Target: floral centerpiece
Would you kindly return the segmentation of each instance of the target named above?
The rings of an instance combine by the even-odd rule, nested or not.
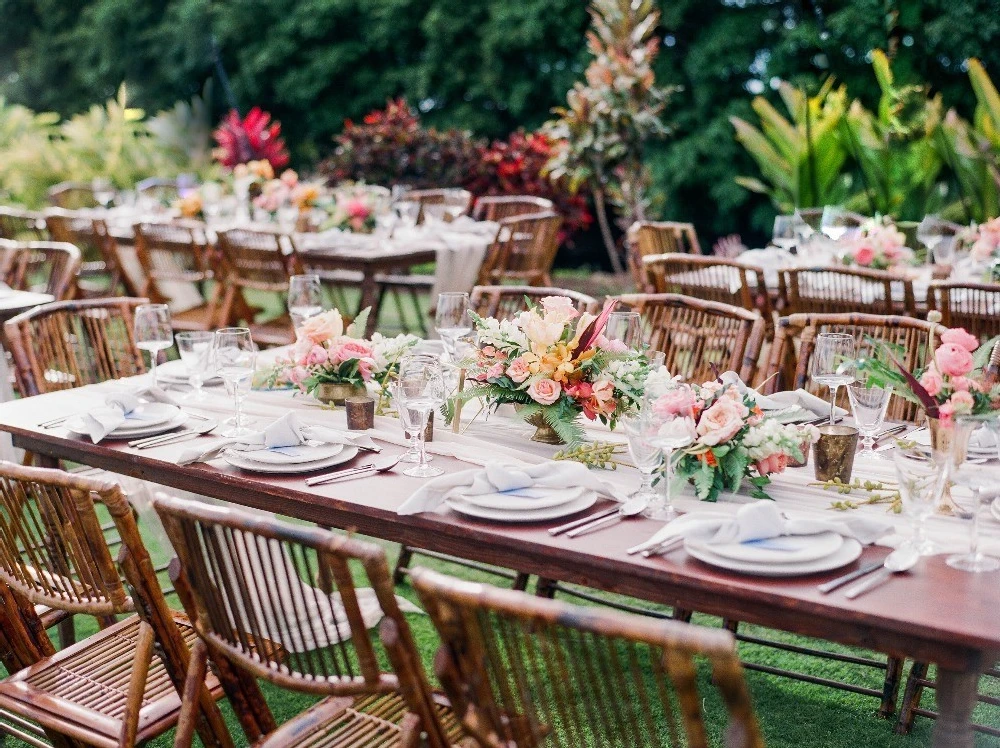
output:
[[[914,264],[914,253],[906,245],[906,236],[889,220],[876,218],[866,220],[861,227],[860,236],[847,241],[847,250],[841,259],[845,265],[880,270],[894,270]]]
[[[274,217],[282,206],[294,206],[302,214],[306,213],[315,206],[322,193],[320,185],[301,181],[298,174],[294,170],[288,169],[281,173],[280,177],[271,179],[263,183],[259,192],[253,200],[254,207],[264,211]]]
[[[684,383],[661,370],[651,374],[646,384],[653,414],[664,418],[663,429],[668,429],[674,437],[680,432],[690,440],[689,446],[676,450],[672,467],[677,476],[692,482],[698,499],[715,502],[723,491],[737,491],[745,480],[749,484],[751,496],[770,499],[764,489],[770,482],[769,475],[782,472],[792,460],[800,464],[804,459],[803,448],[819,437],[815,427],[781,423],[766,416],[757,404],[754,392],[738,384],[714,380],[698,385]]]
[[[980,224],[973,223],[956,234],[956,242],[961,246],[968,249],[973,260],[978,263],[984,263],[1000,255],[1000,218],[995,218]]]
[[[583,432],[576,420],[580,414],[614,427],[619,417],[639,401],[648,366],[645,356],[603,336],[602,332],[614,303],[609,303],[599,317],[579,313],[569,298],[552,296],[541,299],[541,306],[533,306],[513,319],[501,321],[472,314],[480,345],[476,357],[462,363],[472,384],[460,394],[461,401],[482,397],[490,409],[505,404],[518,406],[519,415],[538,428],[533,439],[550,443],[576,443],[582,440]]]
[[[360,184],[338,188],[334,193],[333,200],[324,206],[329,214],[322,227],[325,230],[334,228],[355,233],[372,233],[376,227],[376,214],[387,199],[381,193],[382,188],[376,188],[367,185]]]

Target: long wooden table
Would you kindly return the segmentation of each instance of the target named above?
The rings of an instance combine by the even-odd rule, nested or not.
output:
[[[58,429],[40,430],[38,422],[81,409],[80,390],[46,395],[0,405],[0,428],[12,433],[16,444],[50,460],[65,459],[248,506],[435,551],[672,605],[938,664],[938,718],[934,734],[935,747],[970,748],[974,743],[970,723],[979,673],[1000,659],[1000,585],[996,574],[969,574],[948,568],[940,555],[923,560],[915,573],[898,577],[878,591],[849,602],[842,594],[820,595],[815,585],[852,568],[804,578],[773,580],[727,574],[689,558],[682,550],[651,559],[626,555],[626,548],[649,537],[660,525],[652,520],[636,519],[579,539],[549,536],[546,524],[503,526],[463,518],[447,511],[400,517],[395,510],[422,482],[397,474],[306,489],[302,477],[273,477],[247,474],[218,463],[179,467],[174,460],[190,443],[138,452],[117,441],[96,445]],[[449,471],[469,469],[468,463],[438,455],[433,463]],[[868,547],[857,564],[885,556],[888,548]],[[385,445],[386,455],[402,451],[401,446]],[[343,414],[317,414],[337,421]],[[490,443],[481,441],[486,458]]]

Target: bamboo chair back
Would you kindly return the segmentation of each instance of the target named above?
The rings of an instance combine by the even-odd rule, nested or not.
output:
[[[903,316],[852,313],[850,314],[794,314],[779,319],[765,375],[769,377],[766,392],[802,388],[819,396],[828,396],[828,388],[812,382],[813,358],[817,334],[828,332],[843,332],[856,336],[858,356],[872,356],[872,347],[866,338],[886,343],[893,346],[897,360],[911,371],[924,367],[927,361],[930,334],[932,330],[938,340],[946,328],[942,325]],[[892,397],[886,417],[890,420],[915,422],[922,417],[922,408],[899,397]],[[842,390],[838,406],[847,407],[847,394]]]
[[[480,271],[477,285],[493,285],[513,280],[528,285],[552,287],[551,270],[559,245],[559,229],[563,220],[554,211],[501,219],[497,238],[489,249]]]
[[[3,267],[4,282],[13,289],[46,293],[58,300],[71,298],[75,289],[75,280],[79,272],[82,261],[80,250],[71,244],[60,242],[8,242],[4,240],[2,245],[7,251]]]
[[[652,292],[656,289],[648,285],[646,271],[643,265],[643,258],[647,256],[669,254],[689,254],[698,255],[703,254],[694,227],[691,223],[638,221],[629,228],[626,235],[627,255],[627,262],[638,290],[645,292]]]
[[[942,315],[942,324],[946,327],[961,327],[984,342],[995,336],[1000,334],[1000,284],[957,283],[949,282],[931,282],[927,299],[929,309],[938,309]]]
[[[749,748],[763,745],[732,635],[727,631],[697,627],[674,621],[661,621],[599,609],[579,607],[510,590],[458,580],[418,567],[412,571],[411,580],[444,643],[436,660],[438,674],[467,732],[483,746],[597,746],[612,748],[689,745],[693,748],[708,747],[695,658],[707,658],[730,719],[725,744]]]
[[[21,392],[27,396],[76,387],[139,374],[145,371],[142,355],[134,342],[134,309],[141,304],[149,302],[144,298],[118,298],[58,302],[41,306],[18,315],[5,323],[4,334],[14,361]]]
[[[914,314],[915,304],[912,281],[884,271],[860,269],[818,267],[784,269],[779,271],[779,295],[783,299],[786,312],[791,314],[806,313],[818,314],[855,312],[860,308],[868,309],[877,314],[892,314],[899,307],[904,313]]]
[[[665,366],[674,375],[681,375],[688,381],[700,383],[714,377],[713,364],[721,371],[731,370],[737,372],[745,382],[750,382],[754,374],[764,339],[765,324],[759,313],[734,306],[676,294],[633,294],[616,297],[624,308],[629,308],[641,314],[645,342],[655,351],[662,351],[665,355]]]
[[[83,257],[82,274],[90,265],[95,267],[94,273],[102,273],[107,276],[106,295],[117,293],[120,286],[125,288],[126,294],[136,296],[141,295],[142,289],[134,286],[129,276],[123,272],[118,252],[119,248],[116,240],[109,230],[105,220],[91,216],[85,212],[64,210],[60,208],[48,208],[44,214],[46,225],[53,240],[72,244],[81,250]]]
[[[179,199],[179,191],[176,179],[168,179],[156,177],[151,177],[137,183],[135,188],[138,197],[146,198],[164,206],[170,206]]]
[[[824,207],[815,207],[813,208],[800,208],[795,211],[814,231],[820,231]],[[847,225],[855,227],[860,227],[866,220],[865,216],[856,212],[846,211],[843,214]]]
[[[0,238],[15,241],[46,241],[50,238],[43,215],[39,213],[0,205]]]
[[[287,292],[289,276],[298,273],[298,257],[294,254],[284,255],[280,233],[242,229],[231,229],[219,232],[217,242],[224,267],[224,282],[235,287],[274,292]]]
[[[92,185],[88,184],[67,181],[56,184],[48,190],[48,197],[50,204],[56,207],[73,210],[98,207],[99,203],[96,199]]]
[[[540,305],[541,299],[552,296],[569,298],[580,313],[596,314],[598,309],[598,301],[592,297],[579,292],[567,289],[531,286],[500,286],[477,286],[473,288],[470,297],[470,308],[482,317],[491,317],[502,320],[511,319],[528,308],[529,303]]]
[[[160,223],[142,222],[134,226],[136,252],[145,275],[147,284],[144,294],[163,302],[168,297],[157,288],[158,283],[176,281],[200,284],[213,278],[212,262],[204,235],[197,224],[177,221]]]
[[[549,199],[527,195],[504,195],[502,196],[487,196],[479,197],[476,201],[473,216],[476,220],[500,221],[505,218],[536,213],[554,212],[554,203]]]
[[[472,195],[469,191],[459,188],[435,188],[431,189],[411,190],[406,192],[402,199],[407,201],[418,202],[422,207],[428,205],[449,205],[464,208],[463,213],[467,213],[472,205]]]

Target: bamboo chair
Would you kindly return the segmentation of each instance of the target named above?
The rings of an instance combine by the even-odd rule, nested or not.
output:
[[[148,300],[139,298],[112,298],[59,302],[43,305],[16,316],[4,324],[4,335],[13,358],[20,391],[26,397],[139,374],[146,371],[141,352],[135,345],[133,327],[134,309]]]
[[[280,346],[295,343],[295,332],[290,316],[286,313],[274,319],[259,323],[254,321],[256,313],[245,297],[246,291],[268,292],[283,296],[287,293],[290,276],[301,273],[301,265],[294,250],[286,256],[279,233],[242,229],[232,229],[219,232],[217,242],[223,269],[223,296],[219,318],[221,324],[230,326],[245,321],[251,330],[254,341],[262,345]]]
[[[824,207],[813,207],[796,209],[796,213],[815,231],[820,232],[822,217],[824,211]],[[856,212],[844,211],[844,216],[848,225],[855,227],[860,227],[867,220],[865,216]]]
[[[472,195],[469,191],[459,188],[434,188],[432,189],[410,190],[406,192],[402,199],[408,201],[420,203],[421,209],[418,220],[423,221],[423,207],[427,205],[452,205],[464,207],[463,214],[467,214],[472,205]]]
[[[467,732],[484,746],[601,746],[629,748],[644,746],[686,745],[696,748],[708,747],[695,658],[707,659],[729,718],[723,744],[736,748],[764,747],[733,639],[729,632],[581,607],[455,579],[420,567],[412,572],[413,583],[443,642],[436,661],[437,672]]]
[[[150,177],[135,184],[136,193],[139,198],[144,197],[155,201],[159,204],[168,207],[179,199],[179,192],[177,180],[157,177]]]
[[[449,709],[435,702],[422,672],[412,635],[396,600],[384,553],[380,547],[325,530],[287,524],[259,514],[176,499],[157,498],[153,502],[179,557],[173,568],[174,583],[200,640],[194,646],[188,683],[199,684],[211,658],[248,740],[255,746],[323,745],[334,746],[417,746],[424,730],[429,745],[441,748],[461,741],[461,730]],[[283,689],[327,697],[314,706],[278,728],[255,679],[263,679]],[[395,673],[382,671],[365,623],[383,617],[380,636]],[[193,701],[185,700],[175,746],[191,745]],[[352,575],[367,578],[374,591],[366,614]],[[303,583],[317,577],[333,580],[335,596]]]
[[[56,184],[48,190],[48,199],[50,204],[55,207],[73,210],[100,207],[95,197],[92,184],[67,181]]]
[[[699,383],[715,377],[713,366],[719,371],[731,370],[738,373],[745,383],[752,380],[763,343],[765,324],[759,313],[719,302],[707,301],[678,294],[630,294],[616,297],[623,306],[641,314],[645,341],[653,350],[665,353],[665,365],[672,374],[682,376],[688,381]]]
[[[821,332],[845,332],[856,336],[859,354],[864,355],[870,353],[871,347],[865,340],[866,336],[898,347],[898,360],[911,371],[922,368],[927,361],[929,337],[932,330],[938,338],[946,327],[909,317],[858,313],[854,314],[795,314],[779,319],[765,375],[769,379],[765,389],[768,394],[779,390],[803,388],[816,395],[827,396],[827,387],[813,383],[811,377],[816,337]],[[895,396],[890,403],[886,418],[890,420],[915,422],[922,417],[922,408]],[[847,394],[842,391],[838,406],[847,407]]]
[[[155,303],[169,303],[171,307],[171,324],[174,329],[188,331],[209,331],[219,326],[219,287],[207,288],[216,277],[214,261],[200,225],[194,223],[177,221],[168,223],[141,222],[134,226],[136,252],[145,277],[145,285],[141,295],[147,296]],[[169,284],[188,284],[197,289],[199,303],[187,308],[177,308],[177,300]]]
[[[552,296],[569,298],[580,313],[596,314],[599,308],[597,299],[574,290],[559,288],[531,286],[500,286],[477,286],[473,288],[470,297],[470,308],[481,316],[502,319],[510,319],[528,308],[528,301],[538,305],[543,298]]]
[[[186,617],[167,608],[128,501],[116,484],[62,472],[0,463],[0,627],[9,646],[3,661],[11,674],[0,682],[0,709],[39,724],[55,746],[134,746],[166,731],[176,723],[182,706],[179,694],[189,667],[189,645],[196,636]],[[225,725],[213,699],[222,692],[214,675],[203,674],[200,679],[190,679],[189,695],[199,732],[206,745],[225,745]],[[34,606],[39,604],[51,609],[96,617],[101,631],[57,653]],[[129,585],[127,590],[102,534],[94,503],[106,506],[123,541],[117,561]]]
[[[767,340],[773,339],[774,316],[763,270],[731,260],[679,253],[648,255],[641,258],[646,274],[646,285],[653,293],[674,293],[687,295],[701,299],[736,305],[748,310],[758,310],[765,321]]]
[[[71,244],[59,242],[10,242],[6,240],[0,240],[0,249],[6,250],[3,262],[3,279],[9,287],[19,290],[46,293],[58,300],[64,300],[72,297],[75,290],[75,280],[81,266],[81,251]]]
[[[0,238],[15,241],[48,241],[50,238],[44,218],[41,213],[4,206],[0,206]]]
[[[938,718],[938,712],[920,707],[922,693],[925,688],[936,689],[936,679],[929,676],[929,664],[915,661],[908,675],[900,712],[895,731],[900,734],[908,734],[911,730],[916,717],[920,716],[934,719]],[[992,725],[973,722],[972,726],[975,731],[994,737],[1000,737],[1000,727],[996,721]],[[1000,697],[980,690],[977,694],[977,701],[992,707],[1000,707]],[[988,678],[994,681],[991,692],[995,694],[997,685],[1000,681],[1000,665],[988,669],[982,674],[982,678]]]
[[[519,284],[552,287],[551,270],[559,245],[559,231],[562,221],[561,217],[553,211],[505,218],[499,221],[500,227],[497,238],[487,252],[476,285],[494,285],[509,281],[515,281]]]
[[[948,328],[961,327],[984,342],[1000,334],[1000,284],[993,283],[989,284],[954,282],[931,282],[928,292],[927,301],[929,309],[941,311],[943,325]]]
[[[83,260],[77,282],[77,297],[87,298],[114,295],[124,288],[127,294],[139,295],[140,289],[131,289],[127,277],[123,275],[117,253],[117,243],[109,231],[105,221],[83,212],[66,210],[59,208],[49,208],[43,213],[46,226],[53,240],[72,244],[81,250]]]
[[[633,224],[626,233],[627,261],[639,291],[648,292],[656,290],[647,286],[646,273],[643,264],[643,258],[651,255],[674,254],[687,254],[700,255],[702,252],[693,223],[640,221]]]
[[[555,210],[554,203],[550,200],[545,198],[527,195],[504,195],[502,196],[487,196],[479,197],[476,201],[473,216],[476,220],[497,222],[502,219],[517,216],[551,212]]]
[[[910,315],[915,314],[915,302],[912,281],[885,271],[845,268],[816,267],[783,269],[779,271],[779,296],[783,303],[783,310],[788,314],[811,313],[849,313],[864,309],[873,314],[892,314],[898,311]]]

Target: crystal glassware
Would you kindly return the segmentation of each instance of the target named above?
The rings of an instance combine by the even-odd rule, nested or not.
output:
[[[813,366],[812,381],[830,388],[831,398],[830,425],[834,425],[837,394],[840,386],[849,384],[855,380],[856,360],[856,342],[853,336],[845,333],[821,333],[817,336],[813,358]]]
[[[456,359],[458,340],[472,331],[472,320],[470,315],[469,294],[462,292],[439,293],[435,314],[435,328],[442,341],[449,362],[453,363]]]
[[[222,436],[231,437],[244,436],[252,432],[243,418],[242,407],[243,401],[250,390],[255,370],[256,350],[249,328],[224,328],[215,332],[213,348],[218,374],[225,384],[228,393],[234,398],[235,416],[233,424],[220,432]]]
[[[939,263],[935,249],[945,238],[942,231],[942,223],[939,218],[933,215],[926,215],[917,226],[917,240],[927,248],[928,252],[928,263],[932,260]]]
[[[947,458],[926,448],[899,446],[892,450],[898,484],[904,512],[912,517],[913,525],[913,534],[910,544],[920,555],[931,555],[938,551],[936,546],[926,538],[924,530],[925,519],[933,513],[947,473],[946,466]]]
[[[282,232],[291,233],[295,231],[300,213],[298,206],[289,203],[285,203],[280,206],[277,211],[277,220],[279,228]]]
[[[290,276],[287,302],[287,306],[293,325],[297,329],[306,319],[321,313],[323,309],[322,290],[320,278],[316,273]]]
[[[983,425],[980,419],[972,417],[958,417],[952,427],[955,431],[952,441],[952,452],[948,467],[948,479],[956,485],[951,497],[960,510],[959,516],[969,522],[969,552],[948,556],[945,561],[947,565],[959,570],[976,573],[988,572],[1000,569],[1000,560],[984,554],[979,547],[979,524],[983,505],[992,501],[1000,491],[1000,467],[994,462],[989,462],[979,457],[969,456],[967,448],[969,437],[973,430]]]
[[[105,209],[109,208],[115,197],[115,190],[113,185],[109,179],[105,178],[95,178],[92,182],[91,187],[95,201]]]
[[[840,241],[850,228],[846,212],[842,208],[835,206],[826,206],[823,211],[820,227],[821,232],[834,242]]]
[[[791,215],[777,215],[773,224],[772,242],[774,245],[786,250],[790,250],[796,246],[799,240],[797,230],[795,216]]]
[[[420,213],[421,205],[418,201],[400,200],[392,205],[398,217],[400,226],[407,228],[411,228],[416,226]]]
[[[621,421],[628,441],[628,449],[633,462],[641,474],[642,480],[640,488],[628,498],[644,500],[647,506],[658,499],[658,495],[653,486],[653,475],[662,462],[662,450],[655,441],[658,429],[657,421],[647,412],[641,412],[624,417]]]
[[[628,311],[614,311],[608,317],[604,332],[604,336],[610,341],[618,341],[622,343],[629,349],[640,349],[642,342],[641,319],[638,312]]]
[[[147,351],[150,356],[150,376],[153,386],[158,385],[157,374],[157,364],[159,351],[169,349],[173,343],[173,334],[169,307],[165,304],[150,304],[137,307],[134,319],[134,331],[137,347],[141,350]]]
[[[422,357],[406,357],[400,364],[397,385],[399,404],[405,410],[412,410],[419,414],[419,424],[417,436],[420,455],[419,463],[404,471],[405,476],[428,478],[443,474],[444,470],[427,465],[426,455],[425,430],[431,412],[443,404],[445,397],[445,384],[441,363]]]
[[[855,424],[861,434],[863,442],[862,456],[878,458],[880,456],[873,450],[875,438],[884,423],[886,413],[892,394],[892,387],[867,386],[865,383],[855,382],[847,385],[847,389]]]
[[[661,501],[650,503],[644,513],[647,517],[659,520],[668,521],[675,519],[679,515],[672,502],[672,466],[674,452],[690,445],[694,440],[696,435],[693,409],[695,400],[693,391],[685,385],[679,385],[680,393],[672,399],[670,410],[655,409],[652,402],[644,402],[640,413],[645,413],[647,417],[654,421],[656,432],[651,437],[651,442],[662,451],[662,461],[664,472],[664,489]]]
[[[199,401],[207,398],[202,389],[204,382],[214,374],[213,345],[215,337],[214,332],[204,331],[186,331],[175,334],[175,340],[181,359],[187,370],[192,392],[185,395],[185,399]]]

